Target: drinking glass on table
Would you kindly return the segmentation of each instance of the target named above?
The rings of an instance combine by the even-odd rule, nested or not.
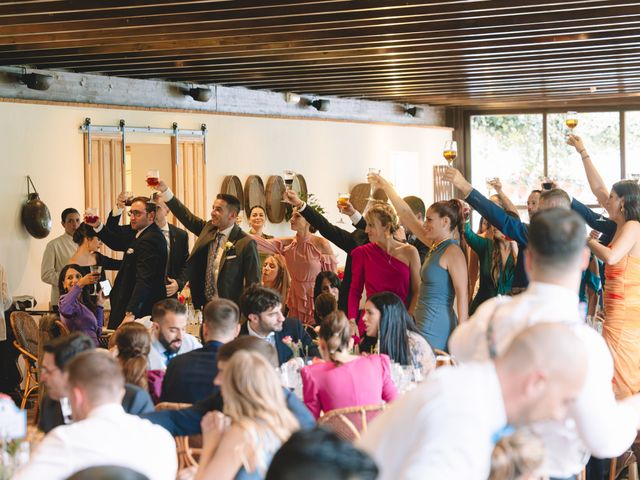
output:
[[[158,187],[160,178],[160,174],[159,170],[148,170],[147,173],[146,178],[146,182],[148,187],[153,188]]]
[[[98,274],[98,282],[102,271],[102,266],[98,265],[92,265],[88,268],[90,268],[90,273],[94,275]],[[98,294],[97,283],[96,281],[93,286],[93,290],[92,295],[96,295]]]
[[[98,216],[97,209],[93,208],[88,208],[85,210],[84,217],[84,223],[89,224],[93,224],[97,222],[99,218]]]
[[[443,155],[451,168],[454,162],[457,157],[457,141],[446,141],[443,150]]]

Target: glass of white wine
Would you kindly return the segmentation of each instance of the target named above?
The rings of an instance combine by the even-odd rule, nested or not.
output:
[[[457,157],[457,141],[446,141],[443,150],[443,155],[447,162],[448,162],[449,166],[453,166],[454,161]]]
[[[566,115],[565,122],[566,126],[572,131],[577,127],[578,123],[578,119],[577,112],[573,111],[569,111]]]

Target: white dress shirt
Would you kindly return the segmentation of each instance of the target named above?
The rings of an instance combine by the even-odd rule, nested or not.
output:
[[[546,455],[541,474],[561,478],[577,474],[582,470],[590,454],[602,458],[611,458],[622,454],[632,443],[637,433],[636,427],[640,421],[640,415],[627,401],[616,402],[612,388],[613,361],[605,341],[596,331],[585,324],[580,315],[578,296],[576,292],[556,285],[532,282],[524,293],[514,297],[498,297],[483,303],[469,320],[455,329],[449,341],[449,352],[460,361],[480,361],[488,359],[487,327],[491,321],[495,346],[498,354],[504,351],[514,337],[528,326],[544,322],[560,322],[574,324],[574,331],[585,344],[588,355],[587,379],[565,422],[542,422],[531,429],[543,439]]]
[[[62,269],[77,250],[78,246],[73,240],[72,236],[65,233],[64,234],[50,241],[47,245],[44,252],[41,264],[41,280],[52,286],[51,293],[51,306],[58,305],[58,300],[60,295],[58,287],[59,276]]]
[[[263,336],[256,332],[251,328],[251,324],[247,321],[247,326],[248,334],[251,336],[259,338],[268,342],[275,346],[275,334],[272,330],[267,336]]]
[[[156,333],[152,331],[151,333],[152,337],[152,341],[149,355],[148,356],[148,370],[165,370],[166,368],[167,358],[164,353],[166,349],[158,339]],[[184,332],[182,335],[182,342],[180,348],[176,355],[180,355],[202,347],[202,344],[191,334]]]
[[[64,480],[74,473],[93,466],[110,465],[127,467],[139,472],[154,480],[175,480],[177,468],[176,448],[174,439],[165,429],[139,417],[125,413],[120,404],[106,404],[94,409],[86,419],[67,425],[59,426],[46,435],[34,452],[28,464],[18,471],[13,480]]]
[[[356,445],[371,455],[380,469],[379,480],[486,480],[489,474],[495,434],[505,426],[507,420],[500,386],[493,362],[485,362],[457,367],[442,367],[430,375],[426,381],[394,402],[373,421]]]

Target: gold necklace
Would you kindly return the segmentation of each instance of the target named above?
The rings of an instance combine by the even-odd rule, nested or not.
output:
[[[426,256],[425,261],[429,259],[435,250],[444,242],[450,239],[451,238],[445,238],[436,243],[431,246]]]

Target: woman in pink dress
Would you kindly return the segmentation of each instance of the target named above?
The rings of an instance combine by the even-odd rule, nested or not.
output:
[[[352,338],[351,325],[342,311],[336,311],[326,316],[320,327],[318,344],[321,356],[326,361],[302,368],[301,372],[304,403],[317,419],[321,412],[327,413],[332,410],[348,407],[374,405],[393,401],[398,393],[391,377],[389,358],[385,355],[354,356],[349,353]]]
[[[348,318],[353,319],[358,318],[359,308],[363,287],[366,288],[367,298],[379,292],[387,291],[394,293],[404,301],[409,313],[413,315],[416,305],[420,284],[420,260],[417,248],[394,239],[393,235],[399,227],[398,218],[394,210],[388,203],[377,203],[370,207],[365,216],[367,224],[366,229],[370,242],[354,249],[351,254],[352,258],[352,274],[348,305]],[[359,321],[360,334],[364,331],[364,324]]]
[[[292,230],[296,231],[296,236],[288,238],[265,239],[252,234],[257,243],[259,252],[272,253],[278,253],[284,257],[291,282],[287,300],[288,316],[299,318],[304,324],[314,324],[313,306],[314,302],[313,293],[316,276],[322,271],[337,272],[337,264],[335,256],[328,241],[321,237],[314,235],[315,229],[294,209],[290,222]]]

